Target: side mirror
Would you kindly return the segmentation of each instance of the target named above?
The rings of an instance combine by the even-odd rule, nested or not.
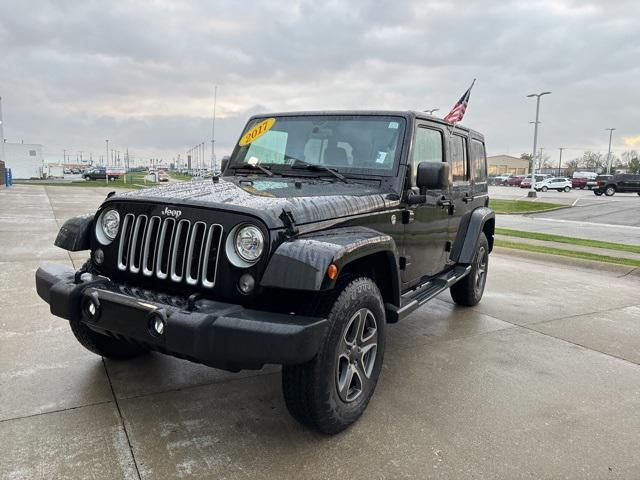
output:
[[[229,162],[230,157],[228,156],[224,156],[221,161],[221,172],[224,172]]]
[[[417,171],[417,176],[416,183],[422,193],[426,190],[439,190],[448,188],[450,185],[450,164],[443,162],[422,162],[418,164]]]

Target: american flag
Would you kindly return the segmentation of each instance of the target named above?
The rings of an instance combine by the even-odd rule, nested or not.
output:
[[[453,107],[449,113],[444,117],[444,120],[451,123],[456,123],[462,120],[466,111],[469,101],[471,91],[475,83],[475,78],[467,91],[463,95],[460,99]]]

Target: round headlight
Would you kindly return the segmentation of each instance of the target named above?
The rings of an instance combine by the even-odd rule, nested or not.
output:
[[[256,262],[262,254],[264,247],[264,237],[261,231],[257,227],[249,225],[241,228],[237,231],[235,238],[235,249],[240,258],[251,263]]]
[[[114,240],[119,230],[120,222],[120,216],[117,211],[112,209],[104,213],[101,218],[100,224],[105,237],[111,241]]]

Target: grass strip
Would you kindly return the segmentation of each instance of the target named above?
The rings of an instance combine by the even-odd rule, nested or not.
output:
[[[493,209],[497,213],[529,213],[540,212],[564,207],[568,207],[568,205],[544,202],[537,202],[517,200],[491,199],[488,206]]]
[[[578,251],[566,250],[557,248],[500,240],[496,239],[493,245],[500,247],[539,253],[597,261],[606,263],[630,266],[635,267],[640,267],[640,260],[608,256]]]
[[[495,233],[499,235],[545,241],[598,248],[628,252],[640,254],[640,245],[631,245],[595,240],[572,237],[536,232],[522,231],[503,228],[496,228]]]

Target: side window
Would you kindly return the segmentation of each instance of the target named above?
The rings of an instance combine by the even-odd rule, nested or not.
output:
[[[414,150],[411,163],[412,177],[415,180],[417,172],[417,165],[421,162],[443,162],[443,135],[441,131],[431,129],[427,128],[419,127],[416,131]]]
[[[486,181],[486,157],[484,144],[480,141],[473,139],[471,142],[471,154],[473,177],[476,182],[482,182]]]
[[[452,164],[451,168],[453,177],[453,181],[463,181],[468,180],[467,157],[467,139],[459,135],[452,135],[451,140],[451,160]]]

